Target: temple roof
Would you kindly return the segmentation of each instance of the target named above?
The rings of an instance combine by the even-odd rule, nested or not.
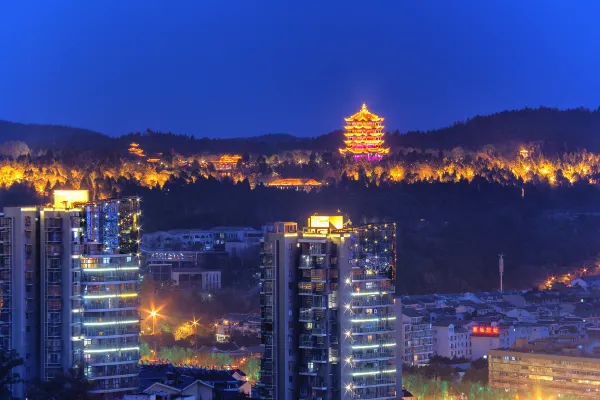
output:
[[[382,121],[385,119],[383,118],[378,116],[378,115],[371,113],[368,109],[365,103],[364,102],[359,112],[345,119],[346,122],[361,121]]]
[[[268,186],[321,186],[322,184],[317,181],[312,179],[292,178],[282,178],[280,179],[275,179],[268,183]]]

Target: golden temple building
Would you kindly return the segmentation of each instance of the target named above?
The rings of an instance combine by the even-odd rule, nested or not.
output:
[[[140,157],[144,157],[145,155],[143,149],[141,149],[137,143],[133,142],[132,141],[128,150],[129,154]]]
[[[214,166],[217,171],[228,171],[232,170],[236,168],[238,163],[242,157],[239,155],[232,155],[224,154],[217,160],[213,162]]]
[[[267,186],[271,187],[275,187],[279,189],[291,189],[299,191],[306,191],[308,192],[314,189],[320,188],[323,184],[313,179],[287,178],[282,178],[270,181]]]
[[[384,126],[382,124],[384,118],[370,112],[364,102],[359,112],[345,119],[346,125],[344,134],[346,138],[344,141],[346,148],[339,150],[341,154],[352,154],[355,159],[381,160],[384,155],[389,153],[389,148],[384,148],[383,131]]]

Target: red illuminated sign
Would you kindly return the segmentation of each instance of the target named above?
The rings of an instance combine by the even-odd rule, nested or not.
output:
[[[472,336],[496,337],[499,336],[500,332],[499,333],[499,328],[494,326],[473,326],[472,329]]]

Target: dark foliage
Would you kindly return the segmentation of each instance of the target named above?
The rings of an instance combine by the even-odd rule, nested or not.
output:
[[[27,398],[33,400],[92,400],[101,398],[90,393],[93,388],[93,383],[89,382],[82,378],[81,373],[72,369],[66,374],[58,376],[48,381],[37,381],[27,388]]]
[[[14,350],[9,351],[5,350],[0,350],[0,398],[3,399],[10,398],[11,394],[11,385],[21,382],[22,380],[18,373],[15,372],[14,369],[23,365],[23,361]]]

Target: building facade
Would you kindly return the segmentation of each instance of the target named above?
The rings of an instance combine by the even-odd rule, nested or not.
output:
[[[468,327],[465,327],[457,323],[446,323],[441,322],[437,323],[433,323],[433,353],[436,355],[453,359],[454,358],[461,358],[471,360],[472,356],[471,336]]]
[[[428,364],[433,354],[433,332],[432,325],[426,314],[410,308],[403,308],[401,313],[402,319],[402,331],[401,352],[404,363],[413,366],[420,366]]]
[[[25,386],[35,379],[49,380],[72,369],[94,383],[94,392],[110,399],[137,388],[137,366],[139,359],[139,318],[138,314],[139,270],[139,228],[140,206],[138,197],[89,202],[85,191],[56,191],[54,205],[50,207],[7,207],[0,219],[2,297],[3,301],[0,310],[0,343],[4,348],[13,349],[24,359],[24,364],[18,371],[25,381],[13,388],[15,396],[23,396]]]
[[[262,339],[266,349],[261,362],[260,399],[395,399],[402,395],[401,374],[401,362],[396,348],[401,335],[396,323],[397,306],[394,299],[395,259],[395,224],[374,224],[357,227],[344,227],[342,217],[312,216],[303,230],[299,232],[296,223],[286,222],[273,224],[266,232],[261,255],[261,295]]]
[[[524,394],[535,393],[541,396],[552,395],[558,398],[568,396],[584,399],[597,399],[600,395],[600,359],[597,352],[588,355],[580,348],[550,350],[526,346],[522,348],[517,348],[493,350],[489,351],[489,380],[490,386],[511,392]]]

